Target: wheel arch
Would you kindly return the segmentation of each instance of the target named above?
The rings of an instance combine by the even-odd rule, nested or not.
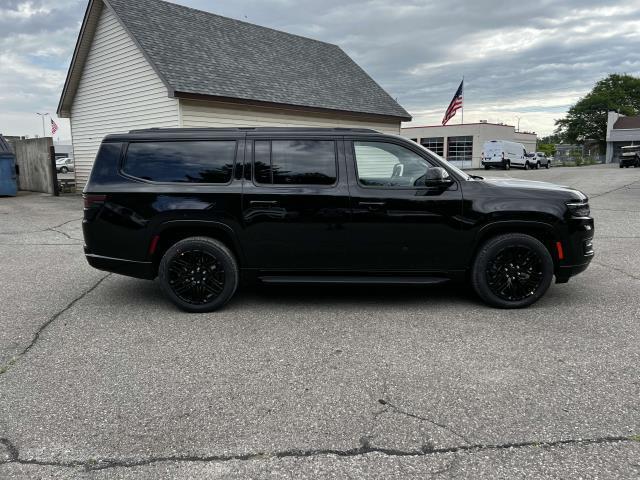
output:
[[[502,234],[515,233],[519,233],[529,235],[537,239],[546,247],[550,254],[554,264],[554,270],[557,269],[559,260],[555,245],[557,238],[553,225],[540,221],[508,220],[496,221],[483,226],[477,233],[472,250],[471,263],[475,259],[481,246],[490,239]]]
[[[154,233],[151,240],[151,246],[155,241],[155,246],[151,259],[156,270],[165,252],[178,241],[191,237],[207,237],[212,238],[221,242],[233,253],[240,267],[244,264],[244,256],[238,239],[233,229],[228,225],[222,222],[199,220],[175,220],[162,223]]]

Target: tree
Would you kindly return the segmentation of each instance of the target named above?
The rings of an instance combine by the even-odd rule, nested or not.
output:
[[[537,150],[544,153],[548,156],[554,156],[556,153],[556,149],[555,144],[547,143],[538,143],[537,146]]]
[[[597,82],[592,91],[570,108],[565,118],[556,121],[556,134],[560,134],[567,143],[582,143],[586,140],[593,140],[598,142],[603,152],[606,141],[607,115],[610,110],[626,115],[637,115],[640,111],[640,78],[624,74],[612,74]]]

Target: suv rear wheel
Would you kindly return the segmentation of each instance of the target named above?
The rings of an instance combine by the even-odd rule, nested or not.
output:
[[[537,239],[528,235],[515,233],[500,235],[489,240],[481,248],[476,256],[473,266],[471,278],[472,284],[477,294],[489,305],[500,308],[522,308],[532,304],[542,297],[549,287],[552,281],[554,268],[552,258],[545,246]]]
[[[510,168],[510,162],[508,159],[504,165],[504,170],[509,170]]]
[[[162,258],[159,268],[159,279],[163,290],[170,300],[183,310],[190,312],[210,312],[223,306],[233,295],[237,288],[239,280],[238,265],[231,251],[222,243],[208,237],[191,237],[180,241],[169,248]]]

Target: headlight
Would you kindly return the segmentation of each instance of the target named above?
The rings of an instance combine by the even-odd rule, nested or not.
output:
[[[568,210],[572,217],[590,217],[590,208],[588,203],[572,202],[567,203]]]

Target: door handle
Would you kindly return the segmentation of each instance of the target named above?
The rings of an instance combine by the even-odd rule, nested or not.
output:
[[[267,207],[276,206],[280,203],[277,201],[265,201],[258,200],[254,201],[249,201],[250,206],[255,207]]]
[[[386,204],[386,202],[359,202],[359,206],[366,208],[371,211],[381,210]]]

